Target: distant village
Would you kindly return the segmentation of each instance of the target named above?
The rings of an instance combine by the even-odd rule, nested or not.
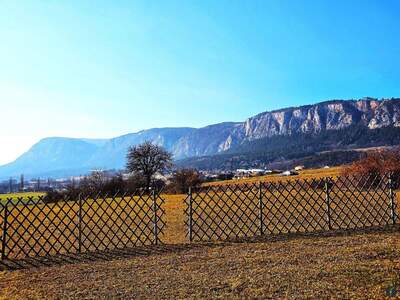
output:
[[[40,178],[24,180],[24,175],[21,175],[20,178],[12,178],[0,182],[0,194],[23,192],[44,192],[56,190],[57,191],[61,191],[65,190],[69,187],[77,185],[88,176],[76,176],[58,179],[46,178],[48,179]],[[297,166],[291,170],[284,170],[252,169],[238,169],[235,171],[198,171],[202,175],[202,179],[207,182],[226,180],[237,180],[259,176],[271,175],[276,174],[282,176],[289,176],[298,175],[298,172],[304,169],[304,166]],[[112,170],[92,170],[91,173],[95,172],[99,172],[106,178],[110,179],[122,173]],[[172,173],[161,175],[160,173],[156,178],[167,182],[172,178]],[[122,174],[123,179],[127,179],[132,174],[126,174]]]

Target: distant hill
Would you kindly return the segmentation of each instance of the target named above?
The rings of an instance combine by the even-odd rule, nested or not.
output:
[[[187,134],[193,129],[189,128],[163,128],[161,129],[153,129],[125,135],[116,138],[100,140],[85,139],[63,138],[56,137],[43,139],[33,146],[25,153],[11,163],[0,167],[0,178],[7,178],[11,176],[20,176],[17,174],[24,174],[26,178],[39,177],[61,177],[84,174],[88,173],[91,169],[120,169],[124,168],[127,148],[131,145],[139,144],[147,140],[150,140],[163,146],[172,152],[172,148],[178,139]]]
[[[370,98],[364,98],[359,100],[332,100],[310,105],[288,108],[261,113],[242,122],[229,122],[212,125],[201,128],[156,128],[133,133],[110,139],[99,139],[47,138],[40,141],[15,161],[0,167],[0,179],[23,174],[28,177],[46,176],[59,177],[85,173],[94,168],[119,169],[124,167],[127,148],[148,140],[163,146],[172,153],[180,166],[195,166],[208,169],[234,168],[245,165],[259,166],[287,160],[313,156],[320,152],[346,150],[348,159],[338,159],[344,155],[336,155],[338,162],[354,159],[355,152],[351,159],[349,150],[359,147],[368,147],[382,145],[400,145],[399,131],[400,125],[400,99],[396,98],[378,100]],[[234,156],[239,163],[231,163]],[[325,160],[319,155],[321,163]]]

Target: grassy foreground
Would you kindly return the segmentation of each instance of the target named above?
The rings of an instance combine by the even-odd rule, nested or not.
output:
[[[388,287],[400,285],[400,227],[384,231],[350,233],[340,232],[317,235],[305,235],[272,237],[240,243],[227,242],[223,243],[188,244],[185,236],[183,195],[165,195],[166,222],[168,226],[162,240],[169,245],[117,251],[113,255],[103,254],[67,255],[69,263],[48,259],[30,260],[37,267],[10,271],[0,271],[0,299],[43,298],[53,299],[68,298],[80,299],[119,298],[234,298],[338,298],[383,299]],[[315,174],[325,176],[328,169]],[[302,178],[309,177],[308,173],[301,173]],[[285,179],[271,176],[270,180]],[[250,178],[256,181],[261,178]]]
[[[228,299],[249,298],[287,298],[292,299],[305,298],[322,299],[334,297],[340,299],[356,298],[361,299],[384,299],[388,287],[400,285],[400,233],[398,228],[392,231],[376,232],[326,234],[325,236],[301,236],[274,238],[243,243],[221,243],[189,245],[183,245],[179,248],[168,246],[160,247],[159,251],[140,251],[124,257],[110,257],[104,260],[85,261],[73,264],[66,264],[22,270],[0,272],[0,298],[14,299],[27,298],[33,299],[38,298],[58,299],[63,298],[89,299],[134,298],[162,298],[167,299],[180,298],[224,298]]]

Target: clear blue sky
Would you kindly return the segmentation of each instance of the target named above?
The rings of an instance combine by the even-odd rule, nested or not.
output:
[[[307,104],[334,98],[388,97],[400,95],[400,1],[321,1],[254,1],[55,1],[30,1],[0,0],[0,72],[1,130],[0,163],[9,162],[41,138],[49,136],[94,137],[110,137],[152,127],[179,126],[198,126],[225,121],[238,121],[263,111],[289,106]]]

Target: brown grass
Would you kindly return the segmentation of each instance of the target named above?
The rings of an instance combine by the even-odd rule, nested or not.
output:
[[[242,243],[224,243],[204,244],[174,248],[166,246],[162,254],[142,251],[140,255],[136,254],[123,258],[113,257],[106,260],[85,261],[77,264],[66,264],[13,271],[0,272],[0,298],[15,299],[28,298],[32,299],[39,298],[57,299],[64,298],[84,299],[139,298],[181,299],[188,298],[223,298],[228,299],[251,298],[286,298],[290,299],[307,298],[319,299],[324,298],[334,298],[383,299],[387,288],[392,285],[400,284],[400,234],[398,228],[392,231],[355,233],[351,234],[340,233],[322,236],[292,236]]]
[[[163,206],[166,211],[165,220],[167,224],[164,235],[161,238],[164,243],[173,244],[178,244],[187,242],[186,231],[184,224],[185,217],[184,212],[185,207],[184,202],[186,195],[165,195],[161,196],[165,199],[165,203]],[[305,179],[308,178],[316,178],[328,176],[336,176],[340,174],[341,168],[337,168],[306,170],[302,171],[299,176],[284,177],[276,175],[271,175],[267,176],[250,178],[248,179],[219,182],[211,183],[214,185],[220,184],[249,182],[268,181],[291,180],[297,178]],[[66,228],[61,224],[59,230],[63,230]],[[77,205],[73,205],[73,209],[77,212]],[[400,214],[400,204],[397,207]],[[65,237],[61,236],[62,243]],[[14,211],[15,215],[19,211]],[[37,219],[35,223],[40,222]]]
[[[299,172],[299,175],[291,176],[281,176],[280,174],[276,174],[261,176],[257,176],[248,178],[240,179],[236,179],[221,181],[206,183],[205,185],[207,186],[231,184],[248,183],[263,181],[275,182],[280,181],[292,180],[297,179],[306,179],[326,177],[335,177],[340,175],[342,171],[343,167],[334,167],[326,169],[324,168],[316,169],[306,169]]]
[[[10,259],[18,259],[23,258],[27,255],[32,256],[39,256],[59,254],[70,252],[77,252],[79,244],[78,239],[79,234],[78,225],[79,201],[60,202],[44,204],[40,202],[15,206],[10,205],[8,209],[6,253]],[[82,242],[81,247],[83,252],[89,252],[111,248],[131,247],[152,244],[154,240],[153,229],[153,200],[151,196],[144,195],[140,197],[111,198],[85,199],[82,203],[82,220],[81,224]],[[0,206],[0,224],[3,225],[4,213]],[[157,199],[158,205],[163,200]],[[158,215],[163,214],[158,209]]]
[[[317,235],[286,235],[278,237],[268,237],[243,243],[228,242],[224,243],[188,244],[185,236],[183,195],[166,195],[165,199],[166,221],[168,226],[162,239],[166,243],[174,245],[141,248],[120,252],[116,251],[114,255],[104,254],[85,255],[68,258],[72,263],[52,263],[50,259],[30,260],[39,267],[10,271],[0,271],[0,299],[41,298],[58,299],[63,298],[88,299],[109,298],[224,298],[228,299],[249,298],[336,298],[383,299],[387,286],[398,284],[400,290],[400,231],[398,226],[384,231],[360,231],[353,233],[340,231]],[[336,176],[341,171],[332,169],[314,170],[314,177],[331,176]],[[252,178],[248,180],[280,180],[285,178],[269,176],[265,178]],[[307,178],[311,174],[304,171],[301,178]]]
[[[165,195],[165,201],[164,208],[166,212],[165,218],[167,226],[165,229],[165,233],[162,238],[163,242],[170,244],[178,244],[187,242],[188,240],[185,235],[186,233],[186,229],[184,223],[185,218],[184,213],[185,206],[184,201],[186,195]]]

